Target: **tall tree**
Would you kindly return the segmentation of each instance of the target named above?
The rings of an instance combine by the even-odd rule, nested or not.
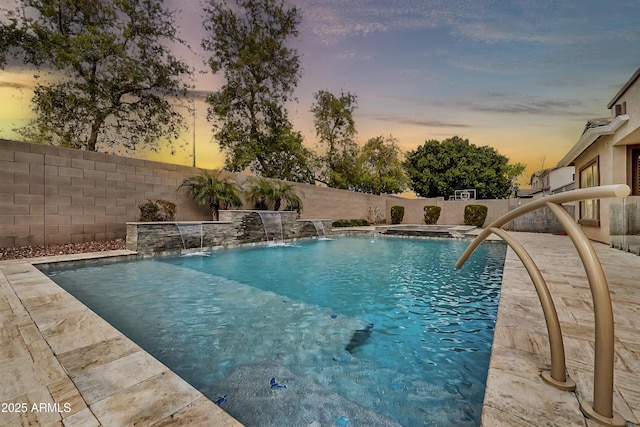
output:
[[[314,116],[314,123],[319,143],[326,150],[321,159],[324,165],[317,179],[331,187],[342,188],[349,188],[349,177],[356,162],[357,146],[355,141],[356,129],[353,117],[353,112],[357,107],[357,96],[348,92],[337,96],[326,90],[320,90],[314,94],[315,101],[311,109]]]
[[[314,172],[317,168],[317,159],[313,152],[303,145],[303,137],[300,132],[292,130],[289,124],[275,131],[274,136],[274,146],[278,148],[278,151],[264,153],[264,161],[271,167],[267,170],[260,170],[260,175],[264,177],[313,184],[315,183],[315,176]]]
[[[283,179],[281,165],[291,160],[288,153],[294,152],[304,156],[301,138],[291,138],[292,132],[285,103],[293,98],[293,93],[300,76],[299,58],[296,50],[287,46],[287,42],[298,35],[298,27],[301,18],[298,7],[285,7],[283,1],[271,0],[236,0],[232,6],[218,0],[207,0],[205,9],[206,19],[204,26],[208,34],[201,46],[212,54],[208,64],[214,73],[222,71],[226,81],[222,88],[208,97],[209,110],[208,117],[214,121],[214,131],[221,148],[226,151],[226,168],[235,171],[240,171],[248,167],[260,175]]]
[[[8,20],[0,26],[4,42],[0,44],[0,66],[6,65],[7,55],[21,58],[24,63],[35,66],[37,78],[42,70],[49,73],[50,84],[41,83],[36,86],[32,100],[35,117],[27,127],[21,130],[23,136],[33,141],[94,151],[115,145],[122,145],[131,150],[142,144],[156,148],[161,137],[171,136],[177,138],[183,124],[182,116],[168,97],[183,95],[187,89],[180,77],[189,74],[188,66],[171,54],[167,45],[183,43],[177,36],[173,13],[165,8],[162,0],[20,0],[20,8],[7,12]]]
[[[527,165],[520,163],[514,164],[508,164],[505,170],[505,174],[509,183],[510,187],[510,196],[517,197],[520,186],[520,184],[518,181],[519,177],[525,172]]]
[[[493,148],[487,146],[479,147],[469,143],[468,139],[464,139],[456,136],[442,141],[429,140],[423,145],[408,153],[404,165],[412,183],[412,189],[421,197],[447,197],[453,194],[456,189],[476,189],[478,198],[484,199],[491,198],[503,198],[509,195],[511,188],[511,184],[507,177],[508,158],[500,154]]]
[[[359,151],[356,172],[357,176],[354,188],[357,191],[376,194],[394,194],[402,192],[408,188],[409,184],[409,180],[400,157],[401,153],[395,138],[390,136],[386,138],[382,136],[370,138]]]

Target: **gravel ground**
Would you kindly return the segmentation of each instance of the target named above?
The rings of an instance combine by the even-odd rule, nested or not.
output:
[[[95,252],[100,252],[114,250],[125,249],[125,239],[118,239],[110,241],[95,241],[79,243],[73,243],[54,245],[43,245],[15,247],[0,248],[0,260],[19,259],[45,256]]]

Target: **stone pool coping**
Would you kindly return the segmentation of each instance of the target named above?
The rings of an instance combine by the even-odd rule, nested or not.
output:
[[[80,254],[0,262],[0,372],[4,384],[0,391],[0,402],[13,405],[14,413],[0,413],[0,425],[41,425],[88,426],[111,425],[166,425],[241,426],[236,420],[45,276],[34,265],[67,261],[89,262],[95,259],[135,257],[135,251],[112,251],[96,254]],[[597,426],[579,413],[579,401],[591,399],[593,359],[593,316],[586,277],[568,237],[526,233],[511,233],[526,247],[545,275],[557,308],[565,338],[568,374],[578,383],[576,393],[559,391],[545,384],[538,374],[549,367],[548,342],[539,303],[528,275],[513,252],[507,251],[501,296],[482,418],[483,426]],[[610,286],[616,322],[616,362],[614,406],[632,425],[637,425],[640,417],[640,337],[637,331],[640,327],[640,258],[596,243],[595,248],[602,261]]]
[[[123,250],[91,254],[80,254],[20,260],[0,261],[0,374],[3,379],[3,386],[0,390],[0,401],[9,412],[0,413],[0,426],[36,425],[59,426],[141,425],[158,426],[176,425],[229,427],[242,425],[198,391],[53,282],[34,266],[38,264],[136,256],[133,252]]]

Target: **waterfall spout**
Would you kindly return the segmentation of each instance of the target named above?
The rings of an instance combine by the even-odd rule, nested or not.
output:
[[[315,228],[318,236],[318,238],[324,238],[327,236],[326,235],[323,223],[321,220],[313,220],[311,221]]]
[[[266,238],[267,242],[271,242],[278,243],[278,237],[280,243],[284,243],[282,220],[281,216],[279,212],[275,212],[257,211],[262,221],[265,231]]]
[[[188,249],[187,247],[187,243],[189,239],[193,240],[193,237],[199,235],[200,241],[200,249],[202,252],[203,246],[203,242],[204,236],[202,223],[180,223],[176,222],[175,224],[178,229],[181,238],[182,244],[184,250]]]

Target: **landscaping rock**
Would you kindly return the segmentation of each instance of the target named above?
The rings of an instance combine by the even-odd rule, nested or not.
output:
[[[0,260],[19,259],[47,256],[82,253],[95,252],[102,252],[112,250],[118,250],[125,249],[125,239],[118,239],[109,241],[94,241],[78,243],[72,243],[53,245],[41,245],[14,247],[0,248]]]

